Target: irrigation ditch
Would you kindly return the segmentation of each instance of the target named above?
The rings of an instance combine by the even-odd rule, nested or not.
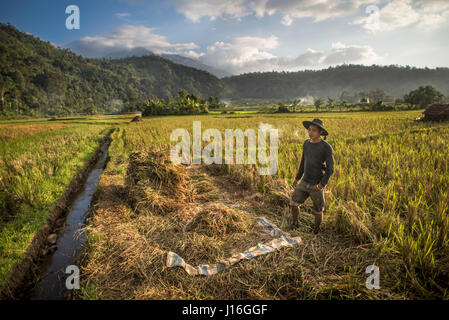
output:
[[[74,177],[69,184],[42,226],[33,238],[22,259],[12,267],[0,291],[0,299],[4,300],[25,299],[69,299],[70,291],[66,289],[65,280],[67,276],[65,272],[68,265],[75,265],[85,240],[85,233],[81,231],[84,225],[98,181],[109,159],[108,150],[111,140],[111,134],[116,129],[112,128],[105,136],[100,139],[99,146],[92,157]]]

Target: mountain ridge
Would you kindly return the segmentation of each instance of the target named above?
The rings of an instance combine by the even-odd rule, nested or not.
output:
[[[0,23],[0,61],[2,61],[0,72],[0,112],[7,113],[36,115],[41,114],[66,114],[108,112],[119,112],[127,105],[131,106],[152,96],[167,99],[183,89],[204,98],[214,96],[234,102],[244,99],[287,100],[304,97],[337,97],[372,90],[384,90],[392,96],[401,98],[407,93],[421,85],[431,85],[449,97],[449,68],[444,67],[431,69],[392,65],[386,66],[342,65],[319,70],[308,70],[292,72],[253,72],[219,78],[209,72],[177,63],[158,55],[148,55],[115,59],[106,58],[98,59],[85,58],[72,52],[68,49],[57,47],[31,34],[17,30],[13,25]]]

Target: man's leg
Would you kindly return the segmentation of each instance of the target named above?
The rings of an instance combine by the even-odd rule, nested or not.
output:
[[[318,233],[320,229],[320,227],[322,220],[323,212],[319,212],[314,214],[315,218],[315,223],[313,231],[314,233]]]
[[[310,192],[310,195],[313,202],[313,211],[315,219],[315,224],[313,230],[315,234],[319,232],[321,223],[322,221],[323,214],[325,201],[324,198],[324,190],[315,190]]]
[[[289,228],[289,229],[293,229],[298,227],[299,226],[298,222],[299,210],[298,206],[302,204],[306,200],[309,195],[307,191],[304,189],[304,185],[300,182],[295,188],[290,201],[290,206],[292,214],[292,223]]]
[[[290,205],[292,214],[292,226],[297,227],[298,227],[298,222],[299,210],[298,206],[294,205]]]

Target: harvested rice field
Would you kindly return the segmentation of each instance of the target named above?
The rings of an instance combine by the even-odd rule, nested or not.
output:
[[[80,288],[71,295],[72,299],[414,299],[447,299],[449,279],[449,124],[445,122],[416,122],[422,111],[357,112],[225,115],[143,117],[143,121],[131,122],[133,116],[16,123],[9,128],[0,123],[0,205],[3,209],[0,241],[2,294],[7,298],[23,296],[35,287],[40,277],[23,277],[24,284],[12,281],[35,235],[41,230],[75,174],[84,168],[105,139],[109,139],[108,157],[89,206],[87,220],[81,231],[87,236],[76,264],[80,270]],[[225,140],[227,129],[278,130],[277,169],[274,175],[260,175],[261,164],[193,164],[173,163],[169,153],[176,143],[169,138],[175,129],[186,129],[192,138],[195,121],[200,121],[204,147],[208,142],[203,138],[207,129],[217,129]],[[298,229],[288,230],[292,219],[289,203],[293,189],[292,184],[301,159],[303,142],[309,137],[301,121],[321,118],[329,134],[327,141],[334,149],[335,169],[324,192],[325,208],[321,231],[317,234],[311,232],[314,221],[310,197],[300,208]],[[366,268],[372,265],[379,267],[380,285],[378,289],[368,289]],[[263,245],[282,237],[280,248]],[[188,274],[194,269],[202,274]],[[250,151],[245,144],[245,155]]]

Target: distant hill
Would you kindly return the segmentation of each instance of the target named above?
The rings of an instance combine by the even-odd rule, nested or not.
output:
[[[175,54],[161,54],[158,55],[169,60],[175,63],[187,66],[206,71],[214,75],[219,78],[222,78],[226,76],[231,76],[232,74],[228,72],[202,63],[197,60],[187,57]],[[136,48],[113,51],[109,53],[104,56],[106,58],[110,58],[114,59],[130,57],[141,57],[149,55],[157,55],[151,51],[142,47],[136,47]],[[84,47],[81,48],[75,45],[74,48],[69,48],[76,53],[80,54],[85,57],[94,58],[102,58],[93,54],[92,52],[90,56],[88,49]]]
[[[130,57],[134,56],[136,57],[140,57],[148,55],[153,55],[155,54],[151,51],[145,48],[141,47],[125,50],[121,50],[113,51],[105,55],[104,58],[109,58],[116,59]],[[84,55],[74,50],[72,50],[76,53],[78,53],[84,56]],[[97,58],[102,58],[100,57],[94,57]]]
[[[181,88],[205,98],[222,94],[225,90],[223,83],[216,77],[208,72],[181,65],[156,55],[115,59],[87,59],[77,55],[66,49],[56,48],[48,42],[18,30],[13,25],[0,23],[0,111],[31,114],[55,114],[89,112],[112,112],[120,110],[127,103],[148,98],[152,95],[162,98],[173,97]]]
[[[13,25],[0,23],[0,112],[28,114],[28,115],[109,112],[119,111],[127,104],[132,105],[139,101],[155,96],[166,99],[173,96],[182,89],[205,98],[216,96],[227,100],[236,101],[264,99],[274,101],[306,97],[331,97],[336,98],[362,92],[359,96],[363,96],[366,91],[385,91],[391,96],[400,97],[422,85],[432,85],[445,95],[449,96],[449,68],[438,68],[434,69],[394,66],[381,66],[343,65],[315,71],[310,70],[294,72],[258,72],[226,77],[219,79],[208,71],[200,70],[201,66],[193,67],[185,66],[189,63],[189,58],[175,55],[158,56],[143,48],[136,48],[134,53],[144,56],[120,57],[128,52],[114,52],[115,58],[88,59],[75,54],[68,49],[58,48],[27,33],[19,31]]]
[[[162,54],[161,56],[172,61],[172,62],[192,67],[198,69],[207,71],[219,78],[228,77],[228,76],[232,76],[232,74],[226,71],[207,65],[204,64],[196,60],[186,57],[180,55],[172,54]]]
[[[438,68],[434,69],[396,66],[384,66],[343,65],[315,71],[310,70],[294,72],[262,72],[248,73],[236,76],[226,77],[221,79],[233,93],[232,98],[287,99],[310,96],[323,97],[339,97],[342,92],[354,93],[362,91],[369,91],[378,89],[383,90],[396,97],[400,97],[422,85],[432,85],[445,95],[449,95],[449,68]]]

